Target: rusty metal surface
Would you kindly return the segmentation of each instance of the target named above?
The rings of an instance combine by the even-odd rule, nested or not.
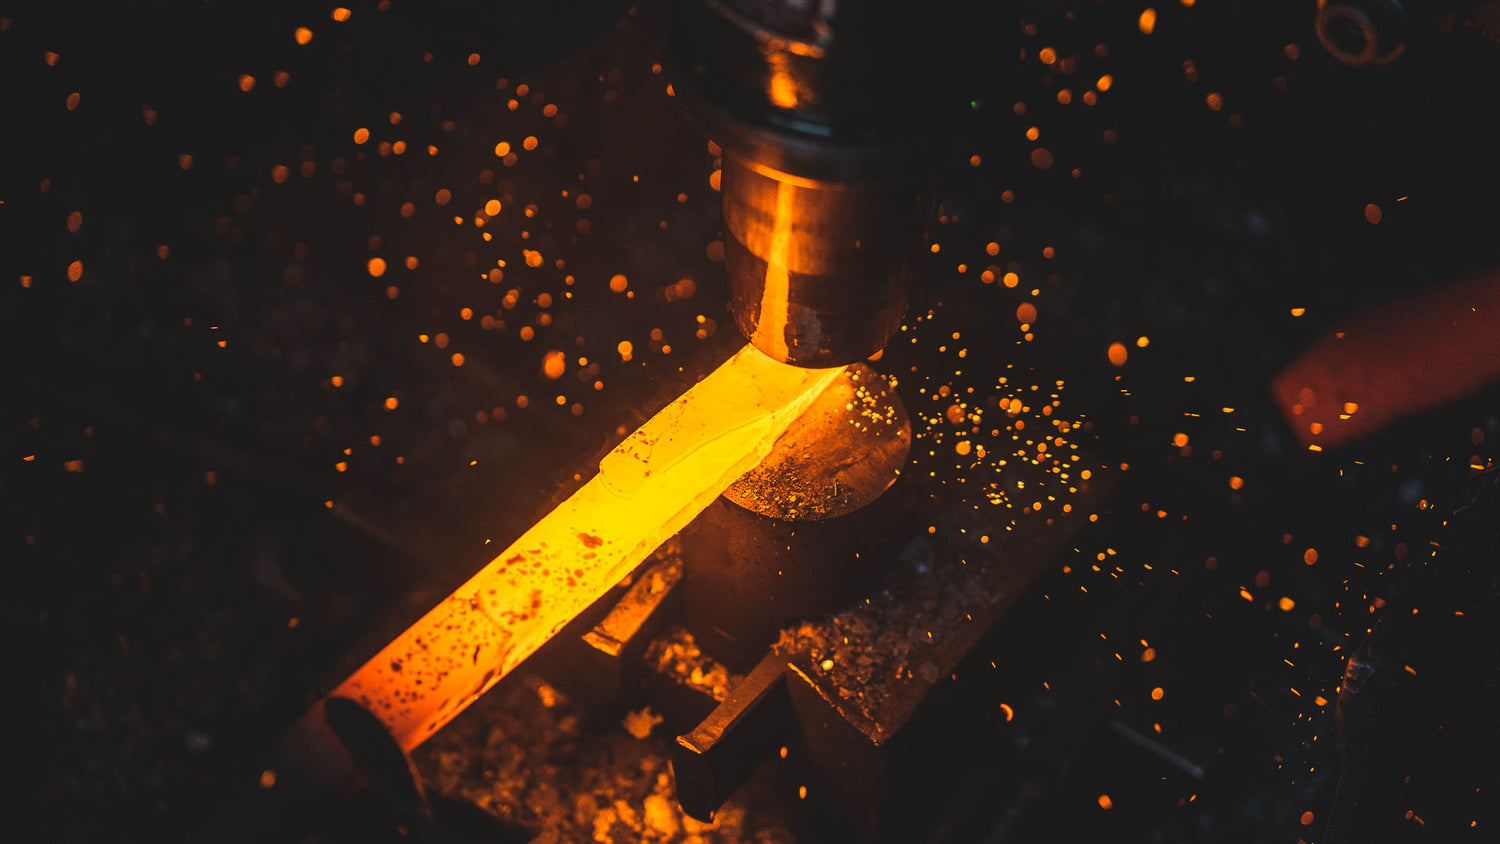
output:
[[[682,562],[678,542],[670,540],[653,557],[653,561],[636,574],[625,594],[595,626],[583,636],[584,642],[607,656],[619,658],[632,643],[639,643],[653,618],[661,618],[655,614],[682,578]]]
[[[1048,568],[1092,514],[1100,508],[1116,478],[1107,472],[1080,483],[1071,512],[994,535],[961,533],[967,544],[912,539],[879,592],[846,611],[785,630],[776,650],[795,664],[810,687],[878,747],[902,728],[935,685],[945,679],[1041,572]],[[961,515],[940,512],[928,514],[938,522],[963,522]]]
[[[769,655],[739,682],[713,712],[689,732],[678,737],[672,756],[672,768],[678,801],[688,815],[702,821],[711,821],[725,801],[778,746],[784,746],[792,713],[785,686],[788,667],[785,660],[774,654]]]
[[[911,425],[903,402],[886,377],[864,364],[854,364],[778,439],[769,456],[724,492],[725,499],[760,515],[791,521],[816,521],[846,515],[871,503],[895,483],[911,449]]]

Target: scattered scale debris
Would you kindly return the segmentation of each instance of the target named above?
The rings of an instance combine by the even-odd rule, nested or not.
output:
[[[683,686],[697,690],[722,703],[728,696],[729,692],[743,677],[732,673],[709,654],[703,651],[692,633],[680,627],[674,627],[652,641],[643,655],[643,659],[649,668]]]
[[[658,842],[662,844],[791,844],[794,838],[766,807],[730,799],[708,824],[683,815],[676,802],[666,755],[671,739],[647,730],[643,737],[622,728],[600,732],[589,724],[589,710],[526,671],[502,685],[418,749],[414,758],[425,781],[443,793],[469,800],[500,818],[540,830],[537,844]]]

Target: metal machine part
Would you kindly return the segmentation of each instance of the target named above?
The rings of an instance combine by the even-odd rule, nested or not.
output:
[[[969,671],[978,643],[997,627],[1085,521],[1084,506],[1075,513],[970,546],[958,557],[918,540],[894,557],[880,583],[861,588],[867,598],[846,600],[832,615],[806,611],[815,593],[831,591],[789,566],[778,572],[779,580],[799,579],[794,590],[765,589],[767,594],[802,602],[797,608],[778,600],[772,609],[791,621],[711,712],[678,739],[671,759],[680,802],[686,813],[705,822],[763,760],[780,756],[793,782],[807,786],[798,797],[820,841],[916,841],[916,829],[944,812],[962,791],[952,778],[984,742],[985,730],[1007,719],[990,684],[1010,675],[982,660],[986,670]],[[970,524],[968,514],[942,513],[919,501],[908,501],[902,518],[912,525],[934,520],[948,526],[944,535],[966,537],[957,526]],[[1082,501],[1102,502],[1115,480],[1110,476],[1080,484]],[[749,631],[746,618],[730,618],[727,601],[714,616],[733,630]],[[736,644],[705,635],[716,655],[740,657]],[[688,608],[714,600],[685,579]],[[846,539],[866,532],[864,525],[841,518],[828,524],[843,527]],[[799,550],[801,559],[833,560],[835,556]],[[746,594],[759,585],[742,579],[738,592]]]
[[[883,349],[900,324],[921,257],[922,202],[912,184],[816,181],[777,171],[731,152],[725,156],[722,181],[726,238],[725,260],[730,275],[731,305],[737,327],[753,345],[776,360],[811,367],[837,366],[861,360]]]
[[[425,841],[440,844],[475,841],[515,844],[532,840],[538,832],[527,824],[504,821],[461,802],[429,793],[405,750],[375,714],[348,698],[330,697],[309,708],[278,743],[261,756],[258,777],[242,781],[196,825],[189,825],[168,840],[248,842],[303,839],[308,829],[317,830],[319,839],[341,842]]]
[[[723,495],[729,501],[762,516],[789,521],[818,521],[840,517],[870,504],[896,482],[911,450],[911,426],[907,411],[891,382],[864,364],[851,365],[777,441],[768,457],[727,489]]]
[[[1013,14],[1010,27],[994,24],[1008,4],[985,4],[981,9],[950,1],[895,8],[873,3],[799,0],[680,0],[674,5],[670,35],[682,94],[725,152],[722,180],[727,264],[736,324],[754,345],[772,358],[804,367],[832,367],[862,360],[881,350],[898,326],[924,251],[924,226],[932,200],[932,149],[966,107],[979,101],[981,80],[998,80],[1002,74],[982,66],[1013,55],[1004,33],[1018,29]]]

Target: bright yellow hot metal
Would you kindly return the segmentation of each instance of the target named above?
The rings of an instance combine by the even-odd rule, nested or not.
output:
[[[405,749],[414,748],[497,682],[611,588],[767,454],[777,438],[843,370],[810,370],[776,362],[748,345],[639,428],[603,459],[596,475],[341,684],[332,694],[356,700],[380,718]]]

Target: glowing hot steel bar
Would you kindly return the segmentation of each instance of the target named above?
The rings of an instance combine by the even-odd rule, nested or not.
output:
[[[644,424],[601,461],[599,473],[346,680],[332,694],[356,701],[375,714],[405,749],[413,749],[470,704],[628,574],[664,541],[680,530],[737,479],[762,460],[783,431],[841,373],[841,368],[813,370],[782,364],[748,346]]]

